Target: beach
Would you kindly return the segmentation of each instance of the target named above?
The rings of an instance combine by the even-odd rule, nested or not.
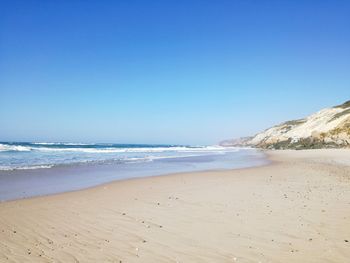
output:
[[[350,257],[350,150],[330,149],[297,151],[291,150],[265,152],[272,163],[257,167],[231,170],[182,173],[118,181],[82,190],[52,195],[0,203],[0,262],[186,262],[347,262]]]

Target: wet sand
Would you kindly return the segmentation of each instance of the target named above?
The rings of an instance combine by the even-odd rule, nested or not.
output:
[[[257,151],[253,149],[231,149],[231,152],[226,152],[223,154],[214,154],[198,155],[182,157],[170,157],[155,159],[152,161],[131,161],[121,162],[116,160],[112,160],[101,162],[63,164],[47,169],[32,169],[0,170],[0,202],[61,193],[84,189],[119,180],[172,174],[176,173],[202,171],[225,169],[234,169],[258,166],[268,163],[265,156],[261,151]]]
[[[347,262],[350,257],[350,150],[310,150],[308,151],[279,151],[267,152],[272,164],[261,167],[224,171],[186,173],[121,181],[79,191],[15,201],[0,203],[0,262]]]

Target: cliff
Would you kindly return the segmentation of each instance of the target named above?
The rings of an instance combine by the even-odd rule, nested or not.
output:
[[[257,134],[251,138],[245,138],[237,141],[240,143],[238,144],[233,140],[230,146],[250,146],[262,148],[281,149],[294,149],[317,148],[331,148],[350,147],[350,101],[348,101],[343,104],[330,108],[323,109],[305,118],[301,119],[288,121],[272,127],[262,132]]]

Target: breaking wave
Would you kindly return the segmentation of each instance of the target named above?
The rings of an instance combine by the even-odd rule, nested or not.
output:
[[[0,152],[11,151],[17,151],[24,152],[31,151],[31,148],[29,147],[17,145],[10,145],[4,144],[0,144]]]
[[[71,143],[47,142],[30,142],[22,143],[0,142],[0,170],[36,169],[49,168],[59,165],[63,165],[81,163],[81,164],[88,163],[129,162],[149,162],[160,159],[175,158],[185,158],[197,156],[225,154],[227,152],[234,152],[240,150],[236,148],[227,148],[219,146],[192,146],[170,145],[151,145],[141,144],[137,145],[127,144],[101,144]]]

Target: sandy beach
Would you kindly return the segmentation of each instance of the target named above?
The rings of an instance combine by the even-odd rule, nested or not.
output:
[[[350,255],[350,150],[308,150],[306,151],[276,151],[266,152],[272,163],[261,167],[234,170],[187,173],[120,181],[84,190],[42,197],[0,203],[0,262],[7,262],[273,262],[348,262]]]

